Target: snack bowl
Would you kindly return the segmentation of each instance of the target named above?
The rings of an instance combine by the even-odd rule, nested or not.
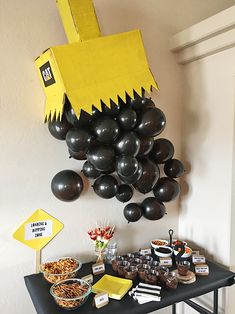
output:
[[[192,254],[192,249],[190,247],[186,246],[185,247],[185,253],[180,257],[183,258],[189,258]],[[180,251],[175,249],[174,250],[174,255],[176,256]]]
[[[174,272],[172,271],[164,274],[165,278],[164,283],[165,281],[166,288],[170,290],[174,290],[177,289],[178,283],[177,274]]]
[[[80,261],[75,258],[71,257],[60,257],[62,258],[58,258],[53,261],[48,261],[43,264],[40,266],[40,270],[43,274],[44,277],[48,282],[53,284],[60,281],[76,277],[77,275],[78,270],[81,268],[82,264]]]
[[[150,269],[151,270],[146,270],[145,273],[145,279],[144,277],[145,283],[152,285],[156,285],[157,284],[158,276],[158,272],[156,270]]]
[[[124,267],[124,271],[125,275],[124,275],[126,279],[130,279],[133,280],[135,279],[138,273],[138,268],[135,266],[126,266],[128,267]]]
[[[52,285],[50,289],[50,293],[53,297],[56,303],[62,308],[68,310],[73,310],[78,308],[84,304],[88,298],[88,297],[91,292],[91,285],[87,282],[81,279],[73,278],[75,279],[69,279],[60,281]]]
[[[158,266],[156,270],[157,270],[158,274],[159,281],[164,285],[165,285],[165,280],[167,277],[165,276],[167,276],[169,272],[169,268],[168,268],[164,266]]]
[[[150,266],[147,264],[141,264],[141,267],[138,268],[138,275],[140,280],[144,281],[145,279],[145,274],[146,270],[150,270]]]
[[[177,239],[173,239],[172,241],[172,245],[174,246],[179,243],[183,243],[183,245],[187,246],[187,242],[186,241],[182,241]]]
[[[112,269],[115,271],[119,270],[118,269],[118,262],[123,261],[124,261],[124,257],[123,257],[119,255],[120,256],[117,256],[113,259],[111,265],[112,263]]]
[[[170,247],[166,246],[162,246],[160,247],[159,247],[155,249],[154,250],[155,255],[159,257],[170,257],[173,253],[173,249]]]
[[[130,262],[123,260],[125,261],[119,261],[117,264],[117,271],[119,276],[121,277],[125,277],[125,272],[124,268],[130,266]]]
[[[190,267],[191,263],[189,261],[185,260],[182,260],[180,261],[179,261],[176,263],[177,265],[178,274],[181,276],[187,276],[189,269],[190,271]]]
[[[156,249],[156,248],[168,245],[168,241],[167,240],[159,239],[155,239],[151,241],[151,244],[152,248]]]

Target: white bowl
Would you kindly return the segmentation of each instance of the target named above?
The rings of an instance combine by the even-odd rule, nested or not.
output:
[[[155,239],[151,241],[151,245],[154,249],[168,245],[168,241],[167,240],[159,239]],[[157,242],[155,243],[153,243],[155,241]],[[159,242],[158,244],[157,241]]]
[[[186,246],[185,245],[185,249],[189,250],[189,251],[187,254],[186,252],[180,257],[185,258],[189,258],[192,254],[192,249],[190,247]],[[176,256],[178,253],[178,251],[174,249],[174,255]]]
[[[159,257],[170,257],[173,253],[173,249],[171,247],[165,246],[160,246],[162,247],[158,247],[157,249],[154,249],[155,256],[156,255]],[[163,252],[159,252],[158,249],[166,249],[170,252],[165,253]]]
[[[187,242],[186,241],[182,241],[178,239],[174,239],[172,240],[172,244],[174,247],[174,242],[179,241],[183,242],[184,245],[187,246]]]

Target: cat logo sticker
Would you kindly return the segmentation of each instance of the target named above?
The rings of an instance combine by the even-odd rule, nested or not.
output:
[[[53,74],[49,61],[47,62],[43,65],[40,67],[40,71],[42,76],[45,87],[47,87],[55,83],[54,75]]]

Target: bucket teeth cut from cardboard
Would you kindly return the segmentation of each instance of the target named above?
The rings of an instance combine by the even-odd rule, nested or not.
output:
[[[115,35],[100,37],[94,39],[61,46],[53,47],[49,49],[35,60],[44,89],[46,96],[46,104],[45,121],[53,117],[60,118],[62,117],[65,95],[67,96],[76,115],[79,117],[82,109],[91,115],[92,112],[92,105],[101,111],[101,100],[110,108],[110,99],[118,104],[118,96],[125,102],[126,92],[130,97],[134,98],[134,91],[141,95],[142,88],[149,93],[152,87],[159,89],[149,68],[140,32],[139,29]]]

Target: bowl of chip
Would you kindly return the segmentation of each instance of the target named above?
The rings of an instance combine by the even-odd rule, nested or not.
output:
[[[69,279],[60,281],[52,285],[50,289],[50,293],[53,297],[56,303],[62,308],[66,310],[74,310],[78,308],[84,304],[87,300],[89,295],[91,292],[91,285],[87,282],[81,279],[73,278],[75,279]]]
[[[52,261],[48,261],[44,263],[40,266],[40,270],[43,274],[44,277],[48,282],[53,284],[62,280],[64,280],[76,277],[79,269],[81,268],[82,264],[79,260],[73,257],[61,257]]]
[[[168,245],[168,241],[167,240],[159,239],[155,239],[151,241],[151,244],[152,248],[156,249],[157,248]]]
[[[181,258],[189,258],[192,254],[192,249],[190,247],[186,246],[185,245],[185,250],[184,254],[181,255]],[[174,247],[174,255],[177,256],[181,249],[180,248],[176,249]]]
[[[172,245],[174,246],[178,244],[182,244],[186,246],[187,246],[188,243],[186,241],[182,241],[177,239],[173,239],[172,241]]]

